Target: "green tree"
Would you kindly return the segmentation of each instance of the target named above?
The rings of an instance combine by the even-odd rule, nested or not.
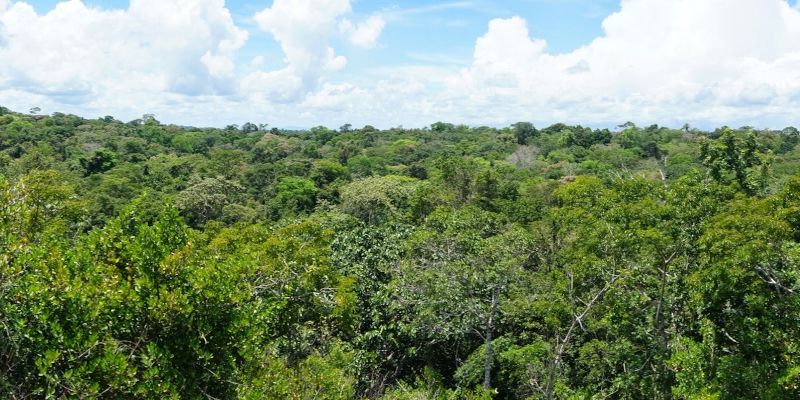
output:
[[[222,217],[225,206],[236,202],[238,196],[244,188],[238,184],[220,177],[214,178],[195,179],[189,187],[179,193],[176,198],[175,205],[184,214],[191,225],[198,227],[203,225],[212,220],[216,220]]]
[[[84,170],[84,175],[87,176],[108,171],[117,164],[118,155],[114,152],[105,148],[100,148],[94,152],[91,156],[81,158],[80,163]]]
[[[278,215],[284,216],[289,215],[295,215],[311,211],[316,205],[318,190],[313,181],[304,178],[296,177],[284,177],[277,183],[275,196],[271,201],[271,205],[274,212]]]
[[[529,140],[539,135],[539,133],[531,122],[519,122],[512,125],[513,131],[516,138],[517,144],[522,145],[528,144]]]
[[[717,216],[709,220],[698,243],[703,252],[700,258],[699,269],[687,278],[687,287],[691,294],[691,303],[698,313],[697,318],[703,322],[701,340],[683,339],[688,352],[695,349],[706,356],[701,360],[689,357],[676,359],[681,368],[694,368],[708,378],[702,381],[679,379],[679,386],[687,395],[709,390],[724,398],[759,397],[786,372],[797,366],[794,352],[797,327],[792,322],[800,310],[800,302],[796,296],[797,278],[794,243],[791,239],[791,229],[771,200],[744,199],[733,202]]]
[[[348,169],[336,161],[324,159],[314,162],[310,175],[311,178],[318,187],[323,187],[340,179],[346,179],[348,175]]]
[[[341,187],[341,207],[343,211],[370,224],[378,224],[393,218],[403,219],[410,209],[412,197],[418,185],[418,181],[412,178],[397,176],[388,176],[384,177],[372,177],[356,181]]]
[[[408,262],[404,263],[398,278],[398,295],[402,300],[413,305],[419,323],[430,336],[428,340],[437,341],[467,336],[475,334],[483,341],[484,364],[483,389],[491,388],[493,356],[492,346],[507,294],[525,281],[525,264],[532,248],[529,238],[523,229],[512,227],[505,229],[494,221],[495,216],[475,209],[466,208],[456,212],[439,212],[429,217],[428,228],[415,234],[410,238]]]
[[[750,194],[765,190],[768,177],[768,170],[767,157],[759,151],[759,147],[755,136],[752,132],[744,137],[727,128],[720,137],[713,142],[702,142],[701,157],[704,165],[708,168],[711,178],[719,182],[726,183],[733,181],[739,185],[741,189]]]

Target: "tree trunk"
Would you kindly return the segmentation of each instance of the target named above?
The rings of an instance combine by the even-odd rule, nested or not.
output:
[[[492,340],[494,325],[494,318],[497,306],[497,289],[492,289],[492,295],[491,306],[487,320],[485,336],[485,360],[484,377],[483,388],[488,390],[491,386],[492,353]]]

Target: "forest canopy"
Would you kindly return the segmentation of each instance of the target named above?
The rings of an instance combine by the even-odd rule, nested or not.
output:
[[[352,127],[287,130],[249,122],[220,129],[166,125],[151,115],[130,122],[57,113],[50,115],[20,114],[0,107],[0,398],[295,399],[798,399],[800,388],[800,131],[791,127],[781,130],[724,127],[709,131],[623,124],[611,130],[559,124],[541,128],[524,121],[505,128],[474,127],[438,122],[422,129]]]

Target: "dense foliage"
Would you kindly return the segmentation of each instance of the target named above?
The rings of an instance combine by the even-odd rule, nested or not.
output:
[[[610,131],[558,124],[540,130],[526,122],[502,129],[436,123],[427,129],[324,128],[292,132],[249,123],[224,129],[202,129],[164,125],[151,116],[126,123],[107,117],[93,121],[70,115],[21,115],[0,107],[0,398],[306,399],[793,399],[800,398],[800,225],[800,133],[792,127],[779,132],[722,128],[712,132],[626,124]]]

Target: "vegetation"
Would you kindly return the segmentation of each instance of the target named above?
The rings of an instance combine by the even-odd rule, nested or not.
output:
[[[64,114],[22,115],[0,107],[0,398],[304,399],[795,399],[800,397],[800,231],[800,135],[794,127],[779,131],[722,128],[712,132],[626,124],[610,131],[558,124],[540,130],[525,122],[502,129],[436,123],[427,129],[319,128],[292,132],[249,123],[216,130],[163,125],[151,115],[125,124],[110,117],[92,120]]]

